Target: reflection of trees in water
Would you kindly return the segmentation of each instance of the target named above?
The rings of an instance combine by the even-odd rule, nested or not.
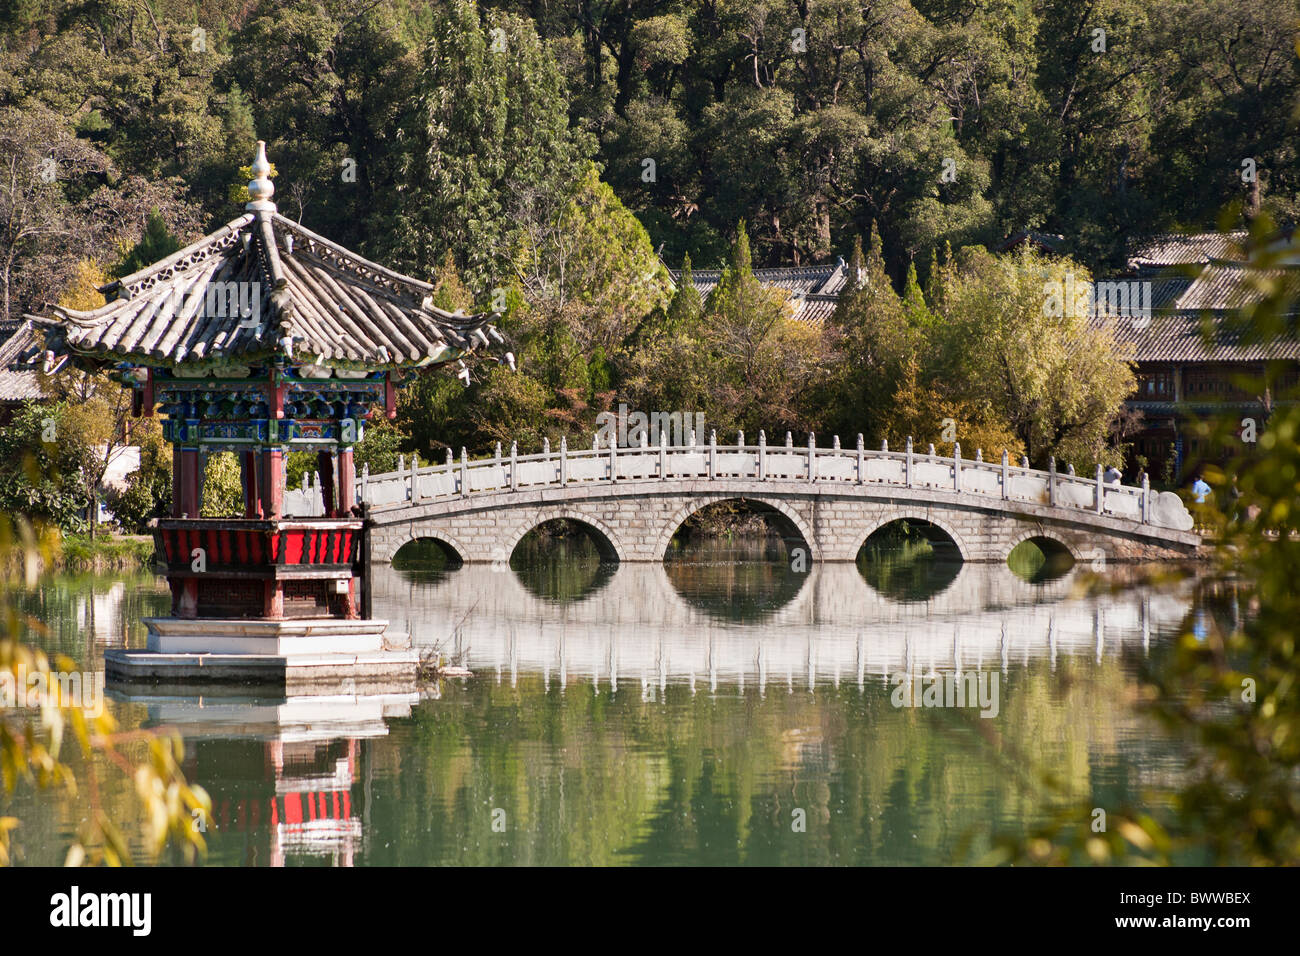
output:
[[[665,556],[664,566],[672,586],[691,605],[723,620],[742,623],[759,620],[785,606],[797,595],[808,575],[806,570],[794,570],[787,558],[786,545],[774,531],[768,534],[733,534],[725,537],[693,536],[682,541]]]
[[[452,552],[448,546],[433,538],[421,538],[409,542],[402,546],[392,558],[391,566],[405,580],[412,582],[434,583],[444,578],[448,573],[462,565],[459,557]]]
[[[591,595],[608,583],[618,565],[602,556],[600,548],[585,527],[577,523],[561,519],[547,522],[525,535],[511,556],[510,566],[526,589],[535,596],[544,600],[562,603],[576,601]]]
[[[1074,559],[1064,547],[1047,539],[1030,538],[1017,544],[1008,556],[1007,563],[1012,572],[1027,582],[1037,584],[1056,580],[1069,572],[1074,565]]]
[[[901,602],[919,602],[928,600],[941,593],[953,583],[962,568],[960,555],[955,545],[942,530],[926,522],[902,520],[884,526],[868,537],[857,555],[857,565],[866,582],[882,595]]]
[[[408,719],[390,722],[390,736],[369,742],[368,757],[377,769],[364,862],[379,865],[446,863],[466,865],[751,864],[786,865],[938,864],[976,860],[988,850],[989,819],[1023,832],[1048,817],[1050,805],[1026,796],[1024,778],[1010,772],[978,731],[993,723],[1012,753],[1029,753],[1071,793],[1090,794],[1098,767],[1059,742],[1067,739],[1105,764],[1104,796],[1117,801],[1169,790],[1169,780],[1152,777],[1146,768],[1178,761],[1179,744],[1157,728],[1149,731],[1122,702],[1134,687],[1133,663],[1109,656],[1099,664],[1086,657],[1052,664],[1043,659],[1015,668],[1002,684],[1002,713],[990,722],[965,709],[897,709],[890,700],[891,686],[877,682],[763,693],[753,684],[736,693],[693,692],[684,683],[648,690],[632,679],[593,695],[590,685],[576,676],[564,691],[535,675],[521,676],[517,686],[485,679],[447,685],[443,699],[423,702]],[[501,807],[524,840],[483,839],[489,807]],[[792,831],[792,810],[806,813],[807,832]]]
[[[52,575],[42,578],[34,588],[19,587],[11,591],[13,605],[18,612],[40,622],[46,630],[40,637],[39,646],[48,653],[65,654],[87,670],[96,668],[94,645],[122,646],[126,635],[133,646],[143,644],[145,630],[142,620],[147,617],[164,616],[170,613],[170,594],[163,579],[147,572],[112,574],[77,573]]]

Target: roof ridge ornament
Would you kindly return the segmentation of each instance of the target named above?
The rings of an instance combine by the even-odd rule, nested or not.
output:
[[[253,178],[248,185],[250,200],[245,206],[245,210],[263,213],[276,211],[276,205],[271,200],[275,187],[269,176],[272,168],[266,156],[265,141],[258,140],[254,161],[250,167]]]

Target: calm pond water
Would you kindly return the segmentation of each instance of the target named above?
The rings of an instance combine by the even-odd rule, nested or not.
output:
[[[996,832],[1022,833],[1070,798],[1165,807],[1185,760],[1182,746],[1133,709],[1139,667],[1157,659],[1180,629],[1218,608],[1197,582],[1085,595],[1079,570],[1033,584],[1001,566],[879,561],[794,571],[770,544],[716,542],[684,548],[662,566],[603,566],[584,539],[522,550],[511,569],[440,567],[425,554],[378,573],[375,613],[476,676],[440,682],[415,695],[268,700],[245,697],[110,699],[106,704],[124,728],[176,729],[187,741],[186,772],[213,796],[209,865],[630,864],[933,864],[975,861]],[[49,626],[41,644],[100,671],[105,647],[144,644],[142,617],[166,611],[167,591],[153,576],[55,576],[22,597],[26,611]],[[24,820],[17,837],[26,864],[58,863],[89,808],[88,798],[37,796],[22,788],[7,808]],[[114,767],[97,766],[100,802],[120,819],[131,813],[130,784]],[[924,689],[957,672],[972,695],[966,706],[925,706]],[[903,687],[917,688],[916,706],[896,706]]]

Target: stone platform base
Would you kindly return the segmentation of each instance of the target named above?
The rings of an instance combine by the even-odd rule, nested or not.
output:
[[[418,651],[412,650],[353,654],[289,655],[214,653],[169,654],[156,651],[113,649],[105,651],[106,683],[111,688],[126,690],[146,687],[155,693],[192,695],[204,692],[204,688],[254,687],[263,692],[275,691],[285,695],[304,694],[355,694],[388,693],[403,689],[415,690],[419,660]]]
[[[149,632],[146,650],[113,649],[105,652],[107,684],[119,688],[146,687],[157,693],[197,694],[204,688],[250,687],[287,694],[306,693],[389,693],[415,687],[419,662],[419,652],[411,648],[409,635],[386,634],[386,620],[307,619],[275,621],[222,619],[145,618]]]
[[[409,649],[409,635],[386,635],[387,620],[344,620],[324,618],[311,618],[290,620],[190,619],[169,617],[143,619],[148,631],[147,650],[166,654],[233,654],[286,656],[334,654],[371,654],[384,651]]]

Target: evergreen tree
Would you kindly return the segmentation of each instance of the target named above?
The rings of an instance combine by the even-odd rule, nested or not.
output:
[[[181,244],[171,232],[158,210],[151,210],[142,237],[122,258],[112,270],[113,276],[118,278],[130,275],[182,249]]]
[[[392,194],[384,198],[372,223],[386,261],[414,274],[429,274],[449,249],[454,254],[464,279],[477,293],[511,284],[515,252],[529,228],[551,223],[574,194],[594,147],[587,135],[569,127],[566,89],[549,51],[541,45],[531,21],[496,10],[485,11],[485,22],[473,2],[457,0],[439,10],[422,58],[411,108],[401,122]]]

